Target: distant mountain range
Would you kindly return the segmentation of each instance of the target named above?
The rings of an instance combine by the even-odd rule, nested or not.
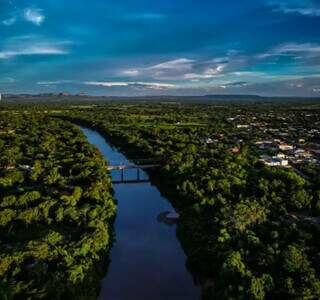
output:
[[[133,97],[125,96],[90,96],[82,93],[73,95],[66,93],[52,94],[54,93],[47,93],[43,94],[2,94],[2,101],[7,102],[21,101],[34,102],[54,102],[77,101],[127,101],[131,100],[138,101],[153,101],[170,102],[189,101],[206,102],[210,101],[227,102],[245,101],[254,102],[262,101],[266,102],[283,101],[320,101],[320,97],[316,98],[304,97],[267,97],[256,95],[218,95],[190,96],[172,96],[168,95],[156,96],[131,96]]]

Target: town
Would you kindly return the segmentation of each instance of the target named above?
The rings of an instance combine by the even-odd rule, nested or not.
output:
[[[294,116],[289,117],[285,114],[277,114],[275,113],[242,115],[238,114],[232,117],[227,117],[227,122],[233,127],[232,134],[226,135],[222,133],[203,138],[204,142],[209,145],[225,142],[231,142],[229,146],[232,153],[240,153],[242,145],[246,145],[252,147],[252,152],[256,154],[261,162],[269,167],[275,167],[290,168],[303,177],[309,176],[302,171],[309,166],[316,168],[320,171],[320,122],[316,113],[308,112],[299,112],[299,119],[303,119],[305,123],[294,123]]]

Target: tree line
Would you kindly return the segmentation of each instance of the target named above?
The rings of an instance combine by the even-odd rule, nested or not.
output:
[[[116,212],[116,208],[106,162],[97,149],[90,145],[78,127],[68,122],[42,114],[31,112],[25,113],[21,111],[10,111],[1,113],[0,126],[0,254],[0,299],[96,299],[99,292],[99,285],[105,271],[109,251],[113,238],[113,223]]]

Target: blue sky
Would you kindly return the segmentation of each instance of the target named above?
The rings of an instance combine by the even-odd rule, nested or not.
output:
[[[320,96],[320,1],[314,0],[177,0],[148,1],[144,0],[119,0],[115,1],[90,0],[0,0],[0,91],[11,93],[32,93],[68,91],[72,93],[81,92],[98,95],[166,95],[245,94],[305,96]]]

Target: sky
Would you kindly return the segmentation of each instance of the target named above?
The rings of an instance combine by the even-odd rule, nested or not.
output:
[[[320,0],[163,0],[159,1],[141,0],[71,0],[0,0],[0,93],[21,93],[82,92],[93,95],[137,96],[142,95],[197,95],[220,94],[256,94],[266,96],[297,96],[320,97]]]

